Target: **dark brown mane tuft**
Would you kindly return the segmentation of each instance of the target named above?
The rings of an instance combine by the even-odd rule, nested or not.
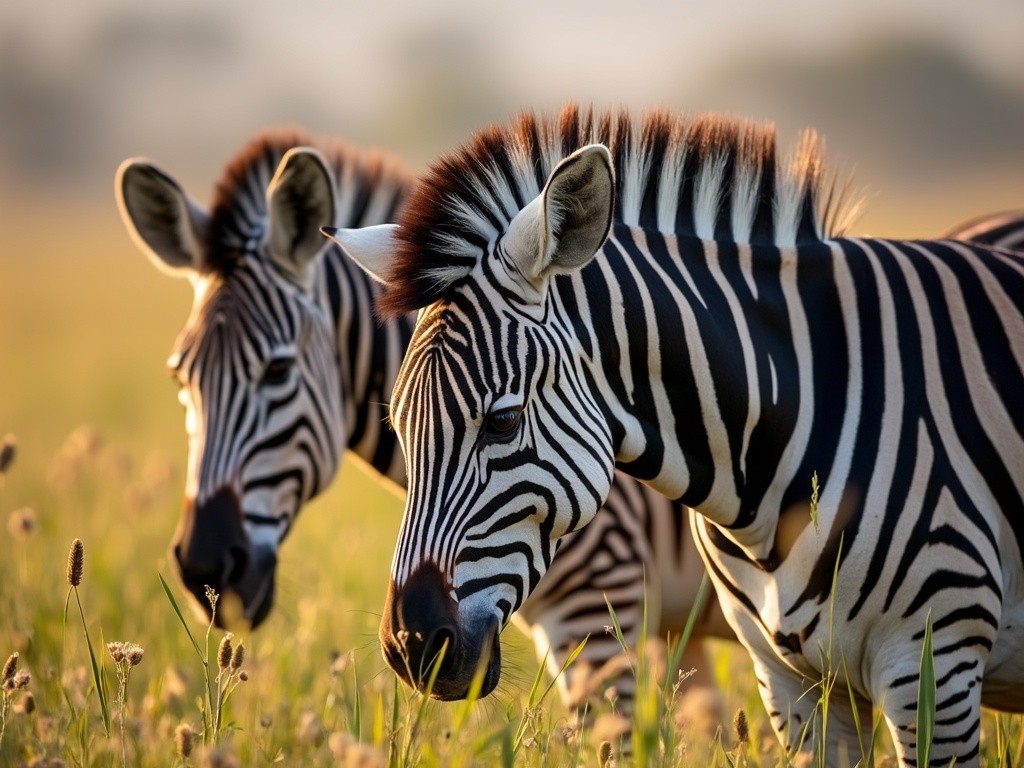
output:
[[[306,146],[318,150],[333,173],[338,210],[335,226],[356,227],[393,219],[394,209],[383,212],[374,209],[375,201],[386,200],[392,206],[403,198],[412,185],[412,176],[398,160],[380,151],[360,149],[338,140],[323,140],[315,138],[298,128],[268,129],[254,137],[228,162],[215,188],[207,240],[210,267],[217,273],[226,274],[232,269],[240,252],[254,250],[264,234],[266,223],[266,191],[283,156],[293,147]],[[383,188],[399,192],[398,196],[380,194]]]
[[[569,104],[556,117],[524,112],[508,126],[491,126],[477,133],[462,148],[437,160],[417,185],[400,220],[399,247],[379,311],[387,317],[402,314],[443,298],[485,257],[517,212],[539,194],[551,170],[567,155],[588,143],[601,142],[610,148],[615,166],[617,189],[616,222],[677,235],[734,242],[791,245],[834,235],[842,221],[836,209],[844,200],[835,197],[823,177],[820,145],[812,133],[804,137],[789,166],[778,162],[774,127],[710,115],[690,119],[664,110],[653,110],[637,120],[626,110],[593,111]]]

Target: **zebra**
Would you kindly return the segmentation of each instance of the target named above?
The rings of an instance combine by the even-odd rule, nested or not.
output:
[[[171,547],[177,572],[196,606],[210,614],[206,588],[239,598],[241,618],[256,627],[266,619],[273,604],[277,552],[304,504],[331,483],[346,448],[397,488],[405,485],[404,462],[394,433],[383,427],[385,403],[412,332],[414,315],[401,315],[381,325],[373,315],[381,287],[318,235],[321,222],[358,227],[391,220],[412,186],[412,176],[395,160],[338,143],[319,142],[299,131],[271,131],[255,137],[228,165],[209,214],[190,198],[173,178],[147,161],[133,158],[122,164],[115,181],[122,217],[136,244],[161,271],[192,281],[195,304],[168,362],[185,409],[189,444],[185,504]],[[654,635],[681,635],[704,572],[683,507],[621,474],[597,523],[575,537],[566,537],[542,587],[523,606],[517,618],[551,673],[556,675],[582,640],[590,636],[576,664],[557,679],[562,700],[578,710],[591,703],[582,695],[602,679],[617,692],[619,711],[629,711],[636,683],[626,667],[617,663],[619,640],[603,631],[610,621],[605,596],[614,607],[626,642],[632,648],[644,628]],[[721,704],[704,650],[698,641],[685,647],[679,668],[698,671],[691,681],[702,716],[721,720]],[[713,599],[708,600],[694,628],[698,637],[732,637]],[[215,620],[230,624],[221,601]]]
[[[330,233],[352,258],[387,285],[379,306],[389,315],[421,308],[388,411],[407,459],[408,493],[379,634],[387,662],[412,686],[424,683],[410,672],[439,657],[433,691],[440,699],[464,698],[476,667],[484,665],[483,694],[494,689],[501,673],[499,633],[548,568],[557,538],[592,522],[618,467],[691,508],[694,534],[728,622],[751,656],[762,700],[781,744],[791,752],[809,750],[819,736],[830,765],[843,749],[871,743],[873,704],[884,715],[902,765],[916,765],[919,668],[927,627],[933,634],[936,704],[932,764],[978,765],[981,705],[1024,711],[1024,374],[1024,255],[956,241],[900,241],[841,237],[853,198],[825,166],[819,138],[805,132],[788,159],[778,154],[773,126],[706,115],[692,119],[658,109],[635,119],[627,110],[598,112],[569,105],[557,116],[524,112],[512,124],[491,126],[429,167],[396,225]],[[837,680],[824,737],[813,720],[822,679]]]
[[[948,239],[968,240],[1010,250],[1024,250],[1024,209],[980,216],[963,223],[950,230],[943,236]]]

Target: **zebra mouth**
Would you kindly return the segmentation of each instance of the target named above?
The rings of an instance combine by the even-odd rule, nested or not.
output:
[[[266,619],[273,605],[277,554],[269,547],[253,548],[248,566],[239,581],[229,587],[230,591],[236,594],[241,601],[243,618],[254,629]]]

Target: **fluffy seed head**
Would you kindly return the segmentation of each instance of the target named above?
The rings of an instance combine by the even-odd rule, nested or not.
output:
[[[73,587],[77,587],[81,582],[83,576],[84,564],[84,545],[81,539],[75,538],[71,546],[68,557],[67,572],[67,582]]]
[[[734,730],[736,734],[738,743],[745,744],[749,739],[749,728],[747,718],[744,710],[740,707],[735,714],[733,721]]]
[[[0,673],[0,682],[3,682],[13,677],[17,668],[20,653],[14,652],[9,656],[2,669],[2,673]]]
[[[137,666],[142,660],[144,653],[144,649],[139,645],[135,643],[125,643],[125,655],[129,663],[132,667]]]
[[[125,644],[121,642],[109,642],[107,645],[108,652],[115,664],[120,664],[125,658],[125,650],[124,648]]]
[[[13,462],[16,456],[16,438],[11,434],[6,434],[0,444],[0,475],[5,474]]]
[[[22,689],[27,687],[31,680],[31,674],[24,670],[19,670],[11,679],[14,690]]]
[[[175,745],[177,754],[182,760],[186,759],[191,755],[195,745],[196,739],[196,732],[189,724],[183,723],[177,726],[175,730]]]
[[[239,643],[233,650],[230,661],[230,668],[233,670],[237,670],[243,665],[245,654],[243,643]]]
[[[10,513],[7,522],[7,530],[14,539],[22,541],[27,540],[35,531],[38,525],[37,520],[38,516],[34,508],[28,507],[23,507]]]
[[[221,641],[218,651],[218,665],[220,669],[226,669],[230,667],[233,651],[231,641],[232,633],[227,633]]]
[[[22,714],[29,715],[35,711],[35,702],[33,694],[30,692],[26,691],[22,696],[17,706],[17,710]]]

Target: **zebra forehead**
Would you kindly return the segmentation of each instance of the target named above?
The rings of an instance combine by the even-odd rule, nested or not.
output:
[[[523,112],[509,126],[494,125],[479,132],[463,147],[435,162],[414,189],[399,220],[399,243],[379,312],[394,317],[451,295],[507,227],[516,213],[538,194],[557,163],[580,147],[597,142],[609,147],[615,164],[617,193],[615,220],[625,225],[737,243],[771,243],[784,246],[838,235],[856,208],[849,184],[837,185],[835,177],[824,174],[822,144],[813,132],[805,132],[788,161],[778,159],[774,126],[708,114],[692,118],[658,109],[635,117],[625,110],[595,112],[569,103],[557,116]]]

